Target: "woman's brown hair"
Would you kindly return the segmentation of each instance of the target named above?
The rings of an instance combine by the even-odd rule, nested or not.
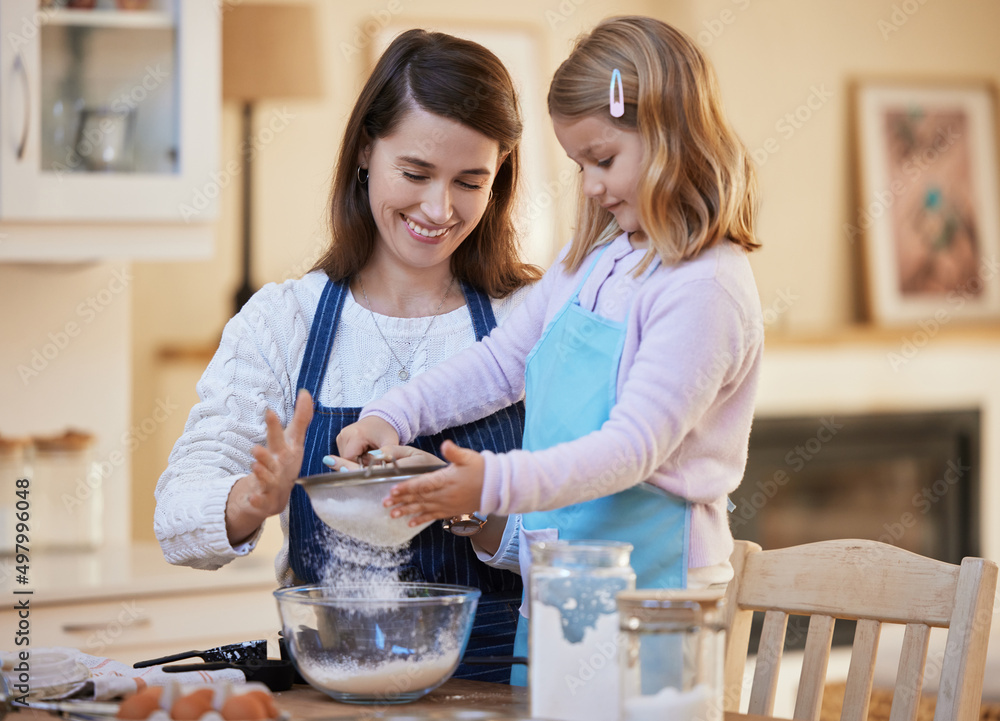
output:
[[[554,74],[548,96],[549,115],[570,120],[596,115],[618,127],[639,133],[644,151],[638,189],[640,223],[654,249],[667,264],[691,258],[723,237],[749,251],[759,248],[754,231],[757,206],[756,171],[746,149],[725,118],[715,73],[708,61],[688,35],[660,21],[639,15],[607,18],[578,40],[572,52]],[[563,265],[574,271],[594,247],[622,233],[612,213],[580,193],[574,239]],[[609,86],[615,69],[620,71],[624,100],[624,114],[614,118],[609,111]],[[640,274],[653,258],[651,253],[635,271]]]
[[[382,55],[360,93],[347,124],[336,167],[330,198],[331,245],[312,269],[323,269],[332,280],[350,279],[364,267],[374,252],[377,229],[370,207],[366,185],[359,182],[357,169],[360,150],[375,140],[390,135],[408,110],[417,105],[428,112],[456,121],[498,142],[500,157],[506,155],[493,181],[492,197],[481,220],[451,256],[451,270],[455,277],[498,299],[539,278],[539,268],[520,262],[517,236],[512,218],[520,166],[519,145],[522,127],[516,92],[508,71],[493,53],[476,43],[441,33],[412,29],[397,36]],[[443,142],[439,137],[424,142]]]

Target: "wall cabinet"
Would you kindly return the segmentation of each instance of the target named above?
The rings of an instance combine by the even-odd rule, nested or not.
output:
[[[147,0],[140,9],[119,9],[115,0],[99,0],[93,9],[51,8],[49,0],[4,0],[0,7],[0,165],[0,260],[68,260],[100,257],[171,258],[207,255],[211,248],[211,223],[217,214],[220,120],[221,16],[218,4],[204,0]]]

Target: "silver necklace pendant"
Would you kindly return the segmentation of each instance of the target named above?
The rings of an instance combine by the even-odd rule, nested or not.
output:
[[[365,289],[363,280],[359,274],[358,278],[364,299],[377,332],[382,339],[390,353],[400,366],[398,377],[401,381],[407,381],[410,376],[409,372],[404,364],[395,352],[384,335],[375,317],[375,315]],[[426,339],[433,324],[441,310],[455,280],[453,276],[443,297],[435,310],[426,327],[423,334],[417,342],[413,350],[410,351],[410,357],[408,363],[412,361],[417,347]]]

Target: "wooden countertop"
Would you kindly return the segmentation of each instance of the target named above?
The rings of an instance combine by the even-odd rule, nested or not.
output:
[[[467,710],[490,711],[528,716],[528,697],[526,688],[466,680],[452,679],[423,698],[407,704],[389,705],[356,705],[339,703],[310,687],[298,686],[289,691],[275,694],[278,707],[290,713],[294,719],[350,718],[354,717],[370,719],[378,712],[388,713],[396,709],[401,713],[415,712]]]
[[[412,703],[396,705],[355,705],[339,703],[310,687],[298,686],[291,690],[275,694],[277,704],[281,710],[291,714],[293,721],[332,718],[353,718],[369,720],[394,713],[405,714],[413,712],[420,717],[437,718],[434,712],[447,713],[462,710],[495,712],[507,718],[514,716],[528,717],[528,694],[526,688],[474,681],[452,679],[425,697]],[[52,717],[41,711],[22,709],[17,718],[21,721],[45,721]],[[769,717],[738,714],[726,712],[724,721],[775,721]]]
[[[434,711],[445,712],[468,710],[495,712],[508,716],[517,716],[528,718],[529,705],[527,688],[473,681],[452,679],[422,699],[408,704],[375,706],[342,704],[309,687],[298,686],[291,691],[275,694],[280,708],[290,713],[294,719],[352,718],[377,719],[377,713],[391,714],[395,708],[399,713],[419,712],[420,716]],[[726,713],[724,721],[775,721],[768,717]]]

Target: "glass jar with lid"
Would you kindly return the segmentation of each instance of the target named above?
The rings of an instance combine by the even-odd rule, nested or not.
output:
[[[529,644],[529,683],[531,716],[558,721],[617,721],[619,690],[618,651],[619,624],[615,598],[618,593],[635,587],[635,574],[630,565],[631,544],[605,541],[571,540],[535,543],[531,545]]]
[[[643,721],[668,718],[672,721],[723,721],[723,711],[725,631],[724,622],[724,588],[700,590],[643,590],[620,593],[617,600],[622,634],[621,673],[621,720],[626,721]]]
[[[28,466],[28,450],[31,440],[27,438],[0,436],[0,553],[14,553],[15,546],[16,503],[18,499],[16,495],[16,481],[28,477],[30,470]]]
[[[59,436],[33,437],[33,449],[31,487],[33,527],[33,545],[37,548],[69,550],[95,549],[101,544],[103,503],[102,496],[103,479],[100,467],[94,460],[95,436],[86,432],[69,430]]]

